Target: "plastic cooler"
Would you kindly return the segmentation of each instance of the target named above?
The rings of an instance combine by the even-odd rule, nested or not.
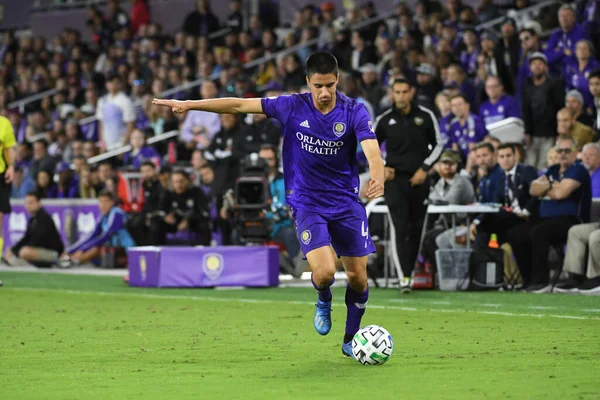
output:
[[[467,290],[469,283],[468,274],[470,257],[472,253],[472,249],[465,249],[460,248],[456,249],[438,249],[435,253],[439,282],[439,286],[441,291],[450,291]]]

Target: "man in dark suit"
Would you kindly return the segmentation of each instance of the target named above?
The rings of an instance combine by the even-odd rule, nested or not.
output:
[[[486,245],[490,234],[496,233],[500,242],[506,242],[512,233],[512,229],[526,222],[537,215],[538,199],[531,196],[529,192],[531,183],[537,178],[537,171],[533,167],[517,163],[514,145],[510,143],[503,143],[498,146],[497,153],[497,160],[502,172],[502,176],[496,188],[495,203],[503,204],[503,208],[496,214],[485,214],[474,221],[471,227],[471,231],[477,234],[476,243],[481,246]]]

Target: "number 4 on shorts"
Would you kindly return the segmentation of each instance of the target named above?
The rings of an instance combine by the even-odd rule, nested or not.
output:
[[[366,238],[368,237],[368,225],[367,225],[365,230],[365,221],[362,221],[361,232],[362,232],[362,236]]]

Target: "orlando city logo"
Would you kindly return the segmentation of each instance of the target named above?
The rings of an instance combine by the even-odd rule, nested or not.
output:
[[[346,124],[341,122],[335,122],[333,126],[333,130],[334,134],[338,137],[341,137],[346,131]]]
[[[217,253],[209,253],[204,255],[202,263],[204,272],[211,280],[215,280],[220,277],[223,271],[224,267],[224,263],[222,255]]]
[[[301,237],[302,242],[306,245],[307,245],[310,243],[312,236],[310,231],[308,230],[306,230],[302,232]]]
[[[139,261],[139,266],[141,278],[141,279],[144,283],[146,281],[147,273],[147,268],[146,257],[144,256],[140,256]]]

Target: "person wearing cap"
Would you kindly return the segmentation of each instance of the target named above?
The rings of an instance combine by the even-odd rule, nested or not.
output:
[[[133,104],[129,97],[121,90],[121,78],[116,74],[112,74],[107,77],[106,86],[107,94],[99,99],[96,109],[96,117],[99,122],[98,127],[99,141],[107,151],[127,144],[135,123],[136,115]]]
[[[460,162],[460,158],[459,154],[452,150],[445,150],[440,157],[439,162],[434,166],[440,177],[439,181],[433,186],[429,195],[429,204],[458,205],[466,205],[475,202],[475,192],[469,178],[458,173],[458,166]],[[425,263],[435,264],[435,252],[438,247],[436,243],[438,236],[444,234],[446,227],[450,222],[447,217],[441,216],[434,223],[433,228],[427,231],[423,240],[422,255]],[[460,216],[456,221],[458,227],[465,222],[466,216]],[[450,229],[452,235],[455,233]]]
[[[414,90],[410,82],[405,79],[396,79],[391,86],[392,95],[394,102],[393,106],[378,117],[373,127],[380,146],[386,141],[386,153],[385,184],[386,200],[396,232],[397,251],[404,277],[401,281],[402,291],[411,291],[411,276],[417,257],[420,236],[425,216],[427,199],[429,194],[429,171],[442,153],[443,144],[437,120],[432,111],[413,102]]]
[[[511,96],[504,93],[504,88],[499,78],[497,77],[488,77],[485,82],[485,91],[489,99],[479,107],[479,115],[483,122],[487,126],[493,123],[498,122],[510,117],[520,118],[520,111],[515,99]]]
[[[576,148],[580,152],[584,145],[593,141],[595,136],[592,128],[576,121],[570,111],[566,108],[563,108],[557,112],[557,132],[560,137],[566,136],[573,138],[576,142]]]
[[[576,16],[574,10],[570,4],[565,4],[558,10],[559,28],[555,29],[548,40],[545,52],[549,64],[553,70],[560,71],[562,65],[575,55],[576,45],[581,39],[589,40],[588,33],[576,23]]]
[[[525,128],[525,145],[527,153],[527,163],[541,170],[545,167],[545,157],[549,149],[553,146],[556,135],[556,113],[564,107],[565,91],[564,81],[559,78],[553,78],[548,75],[547,57],[541,52],[530,54],[529,60],[532,77],[527,82],[523,89],[521,101],[521,112]]]
[[[583,102],[584,103],[582,94],[577,90],[573,89],[568,92],[565,97],[565,107],[570,111],[572,116],[574,120],[583,124],[590,127],[594,127],[593,109],[588,110],[589,112],[584,112]]]
[[[542,48],[536,31],[530,28],[524,28],[519,33],[519,40],[521,45],[520,52],[520,57],[518,67],[516,95],[516,99],[520,102],[522,89],[526,82],[527,78],[531,77],[531,73],[529,65],[529,58],[531,54],[542,51]]]
[[[425,63],[419,65],[416,69],[417,74],[416,79],[416,87],[415,100],[416,104],[420,105],[429,109],[433,110],[435,106],[435,100],[437,93],[439,93],[441,89],[441,83],[437,76],[435,68],[430,64]]]
[[[513,81],[510,71],[505,62],[505,55],[502,50],[497,44],[498,38],[495,32],[490,30],[486,30],[481,35],[481,53],[485,58],[484,64],[485,66],[486,76],[495,76],[499,77],[507,93],[513,93]]]
[[[20,264],[24,261],[39,267],[51,267],[52,263],[56,261],[64,248],[61,237],[57,229],[52,217],[41,205],[39,193],[33,191],[28,193],[25,197],[24,205],[29,217],[26,230],[23,236],[13,247],[6,251],[4,257],[10,265],[16,265]]]
[[[593,97],[589,91],[588,78],[589,74],[593,71],[600,68],[600,62],[595,59],[593,55],[593,44],[588,40],[583,39],[577,42],[575,52],[575,56],[567,60],[563,67],[563,74],[566,84],[566,90],[576,89],[583,97],[583,101],[585,112],[590,111],[593,106]]]

